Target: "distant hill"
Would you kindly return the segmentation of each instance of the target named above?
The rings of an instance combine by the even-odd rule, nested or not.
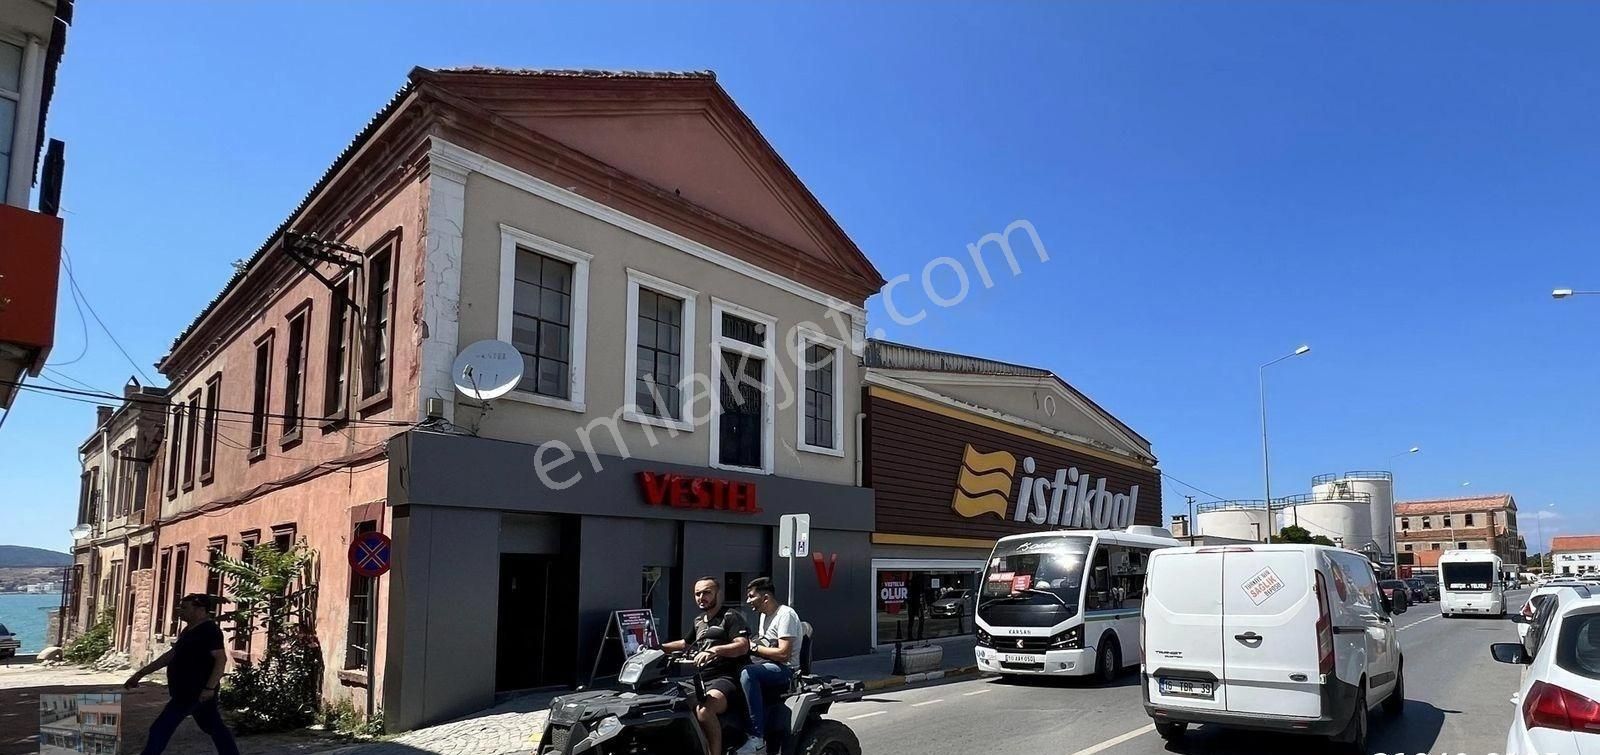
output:
[[[0,568],[7,567],[59,567],[71,565],[74,561],[70,554],[32,547],[8,545],[0,545]]]

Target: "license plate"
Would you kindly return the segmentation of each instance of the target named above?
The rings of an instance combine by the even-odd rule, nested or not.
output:
[[[1040,659],[1036,656],[1019,654],[1005,654],[1003,660],[1007,663],[1015,663],[1026,664],[1039,663]]]
[[[1169,696],[1183,696],[1210,699],[1214,699],[1214,686],[1213,682],[1182,679],[1160,678],[1158,682],[1161,694]]]

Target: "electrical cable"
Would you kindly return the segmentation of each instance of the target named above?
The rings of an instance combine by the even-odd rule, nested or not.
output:
[[[82,299],[83,306],[88,309],[90,314],[112,342],[128,362],[149,385],[157,382],[150,378],[131,356],[105,324],[82,291],[75,277],[67,248],[62,246],[62,257],[63,265],[67,273],[70,286]]]
[[[1161,475],[1190,489],[1208,496],[1215,500],[1227,500],[1222,497],[1181,480],[1162,470]]]
[[[140,396],[124,397],[98,391],[87,391],[32,385],[25,386],[16,381],[0,380],[0,385],[8,385],[36,392],[95,398],[107,402],[114,408],[125,402],[155,404],[171,407],[182,406],[165,398],[150,396]],[[399,420],[378,420],[354,418],[341,420],[353,426],[394,427],[412,427],[417,423]],[[285,414],[234,409],[217,408],[208,410],[226,414],[281,419],[308,419],[308,415],[293,417]]]
[[[69,285],[68,290],[79,317],[81,328],[81,348],[79,354],[72,359],[59,362],[47,362],[45,366],[50,367],[73,364],[83,359],[86,355],[89,347],[88,320],[83,311],[83,307],[80,301],[75,287]],[[67,266],[63,260],[63,267]]]

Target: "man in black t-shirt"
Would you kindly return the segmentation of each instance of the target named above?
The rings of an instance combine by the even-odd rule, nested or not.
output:
[[[235,740],[223,722],[217,702],[217,692],[227,665],[223,634],[211,616],[215,599],[205,594],[192,594],[180,599],[175,611],[186,626],[169,650],[130,677],[124,686],[130,689],[137,687],[141,679],[158,669],[166,667],[170,700],[152,725],[143,751],[144,755],[160,755],[183,719],[192,715],[199,728],[210,736],[219,755],[240,755]]]
[[[694,593],[696,604],[702,612],[695,620],[693,628],[685,639],[662,644],[662,648],[670,652],[690,650],[701,670],[707,695],[697,708],[696,716],[706,736],[710,755],[721,755],[721,731],[718,716],[727,710],[731,701],[738,701],[738,673],[748,661],[750,629],[742,613],[723,604],[719,582],[713,577],[702,577],[695,582]],[[705,635],[711,627],[720,627],[724,634],[721,640],[708,640]]]

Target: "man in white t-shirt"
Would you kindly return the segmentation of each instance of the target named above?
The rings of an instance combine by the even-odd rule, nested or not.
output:
[[[777,601],[774,584],[770,578],[763,577],[754,580],[747,586],[747,603],[759,616],[758,631],[751,648],[751,663],[740,671],[740,681],[750,714],[750,739],[737,751],[737,755],[757,755],[766,753],[764,688],[784,689],[799,671],[801,643],[803,639],[802,623],[796,610]]]

